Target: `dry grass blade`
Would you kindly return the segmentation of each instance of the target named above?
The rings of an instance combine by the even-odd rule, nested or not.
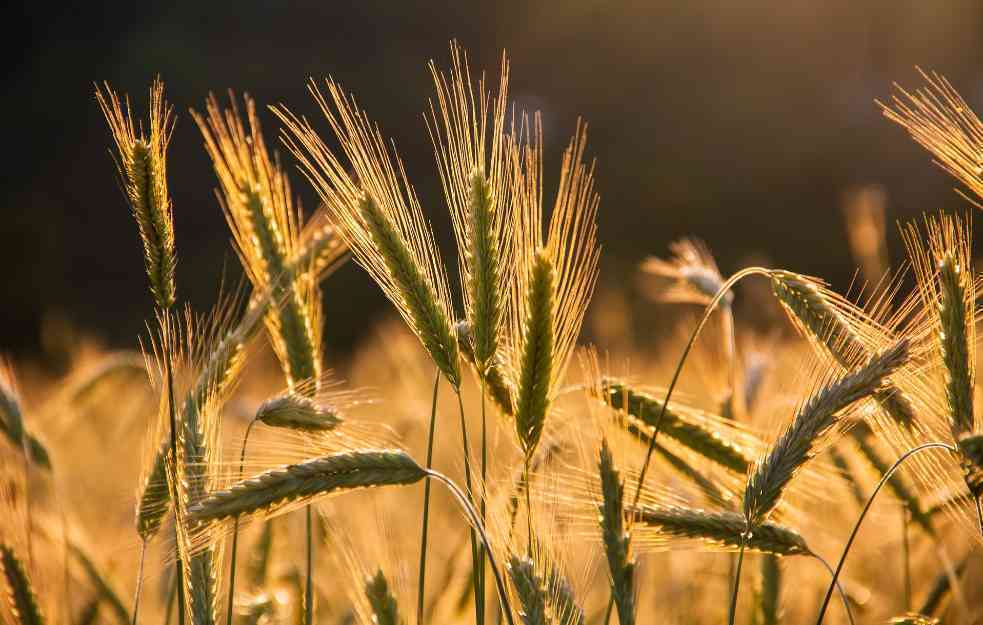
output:
[[[793,421],[773,445],[771,451],[755,465],[749,477],[744,498],[744,513],[750,530],[766,519],[779,503],[789,482],[816,453],[830,433],[843,422],[841,412],[855,402],[871,395],[881,388],[885,378],[905,363],[909,354],[908,340],[901,340],[871,358],[867,364],[854,371],[825,384],[808,399],[797,411]]]
[[[336,135],[348,162],[344,164],[323,142],[309,123],[281,107],[274,110],[285,125],[285,142],[325,204],[356,259],[377,283],[406,321],[450,383],[457,389],[461,382],[458,346],[452,328],[453,315],[446,274],[430,228],[425,221],[417,198],[406,178],[402,163],[392,155],[378,130],[359,109],[354,99],[346,96],[338,84],[330,80],[326,83],[328,98],[313,81],[310,90]]]
[[[6,583],[7,601],[12,614],[17,619],[18,625],[43,625],[45,620],[41,612],[35,592],[25,568],[10,546],[0,543],[0,560]]]
[[[390,590],[389,585],[383,572],[380,568],[374,575],[366,580],[365,587],[365,594],[373,614],[373,624],[378,625],[401,625],[405,622],[400,615],[396,599]]]
[[[625,625],[632,625],[635,621],[635,562],[630,550],[631,536],[630,529],[626,523],[626,513],[624,499],[624,484],[616,467],[606,440],[602,440],[599,456],[600,487],[602,499],[600,521],[603,541],[611,578],[611,589],[613,600],[618,612],[619,622]]]
[[[924,147],[936,158],[938,163],[964,184],[979,198],[983,198],[983,123],[947,79],[935,72],[928,73],[919,70],[927,85],[911,93],[896,85],[898,95],[893,95],[890,104],[880,104],[885,116],[905,128],[914,140]]]
[[[370,450],[346,452],[316,458],[300,463],[270,470],[220,490],[213,491],[189,509],[188,522],[194,524],[205,524],[237,516],[261,513],[266,516],[271,516],[288,504],[310,500],[317,497],[356,489],[387,485],[404,485],[418,482],[426,475],[425,471],[402,451],[388,450]]]
[[[745,549],[778,556],[811,555],[810,551],[803,537],[790,528],[770,522],[763,522],[755,526],[750,535],[745,534],[747,526],[745,518],[741,513],[724,511],[714,512],[671,505],[640,505],[631,512],[640,527],[654,528],[667,537],[697,540],[708,545],[736,550],[740,547],[743,534],[745,542]]]
[[[685,418],[670,406],[666,408],[661,424],[660,432],[702,456],[737,473],[743,474],[747,472],[752,462],[741,445],[726,439],[720,431],[714,431],[697,422]],[[625,383],[609,378],[604,378],[601,382],[601,399],[612,408],[624,412],[631,418],[637,420],[637,429],[642,432],[654,428],[663,407],[662,401],[643,391],[634,388]]]
[[[171,107],[163,100],[163,83],[158,79],[152,85],[150,91],[150,116],[149,133],[144,135],[142,125],[138,136],[127,98],[124,106],[108,84],[96,89],[96,98],[107,120],[117,148],[116,161],[123,189],[137,223],[143,244],[146,269],[150,281],[151,291],[159,308],[165,310],[175,302],[175,273],[176,263],[172,207],[166,180],[166,153],[174,122]]]

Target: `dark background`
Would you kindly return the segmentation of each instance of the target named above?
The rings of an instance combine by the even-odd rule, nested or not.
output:
[[[512,59],[512,92],[519,105],[544,111],[550,180],[556,181],[556,158],[581,114],[591,123],[589,150],[598,160],[605,284],[626,284],[633,265],[648,253],[664,254],[669,241],[693,233],[709,241],[726,273],[750,253],[762,253],[788,268],[823,276],[845,289],[853,272],[840,213],[841,194],[855,184],[879,183],[888,190],[890,220],[966,203],[951,190],[954,184],[904,132],[882,118],[873,100],[891,95],[892,81],[919,86],[915,65],[944,73],[977,110],[983,108],[983,4],[978,0],[796,0],[493,2],[200,2],[51,4],[32,2],[6,22],[15,50],[4,73],[0,239],[0,352],[35,353],[49,319],[62,320],[119,345],[133,345],[151,311],[136,229],[115,181],[107,129],[92,96],[94,81],[108,80],[144,113],[148,82],[160,72],[179,117],[169,157],[169,175],[176,216],[179,297],[202,310],[213,302],[222,273],[240,275],[221,212],[213,196],[214,176],[187,109],[200,106],[210,90],[248,91],[262,104],[283,102],[299,113],[316,113],[304,85],[309,76],[338,78],[396,141],[450,260],[449,224],[436,181],[430,144],[421,115],[432,90],[425,64],[432,57],[447,66],[448,40],[457,37],[471,54],[472,66],[496,72],[503,47]],[[362,271],[349,265],[325,283],[328,350],[343,353],[374,319],[390,311]],[[297,175],[292,179],[310,209],[314,196]],[[266,134],[272,143],[278,124],[265,112]],[[891,225],[891,250],[898,255],[896,229]]]

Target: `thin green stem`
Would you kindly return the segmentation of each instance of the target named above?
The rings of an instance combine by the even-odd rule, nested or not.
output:
[[[848,597],[837,579],[835,582],[836,589],[848,618],[849,625],[855,625],[852,609]],[[821,563],[830,575],[832,577],[834,572],[832,568],[826,560],[820,556],[812,552],[811,556]]]
[[[494,576],[502,609],[505,615],[508,625],[515,625],[508,595],[499,568],[484,527],[469,499],[454,482],[444,475],[436,471],[428,470],[428,475],[444,484],[452,494],[462,508],[472,527],[472,531],[476,529],[481,541],[485,545],[488,556],[489,564]]]
[[[904,588],[903,601],[903,612],[908,613],[911,603],[911,580],[910,557],[908,529],[908,509],[905,502],[901,502],[901,514],[902,523],[901,527],[903,571]]]
[[[180,550],[180,538],[178,528],[182,522],[181,511],[177,480],[177,425],[171,356],[172,352],[172,336],[168,309],[162,311],[165,328],[164,347],[164,356],[170,427],[171,461],[171,490],[175,519],[175,548],[177,583],[178,619],[179,625],[184,625],[186,605],[184,582],[184,568]]]
[[[313,570],[312,507],[309,503],[305,508],[306,512],[306,538],[307,542],[306,557],[307,576],[305,594],[305,625],[313,625],[314,602],[313,587]]]
[[[470,503],[474,504],[470,462],[470,449],[468,440],[466,418],[460,388],[456,388],[456,392],[459,405],[465,475],[466,492]],[[476,625],[483,625],[483,615],[479,611],[478,598],[479,594],[478,579],[478,543],[474,529],[470,528],[470,533],[472,557],[472,574],[475,580],[474,593],[476,620]]]
[[[175,562],[175,574],[169,585],[168,594],[166,602],[166,616],[164,625],[170,625],[178,586],[177,579],[177,567]]]
[[[869,497],[850,535],[833,575],[831,584],[827,590],[816,621],[817,625],[822,624],[832,593],[848,554],[855,538],[866,515],[879,491],[907,458],[920,452],[931,449],[945,449],[953,453],[958,453],[957,449],[951,445],[939,442],[933,442],[920,445],[904,453],[888,470],[882,477]]]
[[[144,567],[147,545],[147,540],[142,540],[141,551],[138,568],[138,574],[136,584],[132,621],[133,625],[136,625],[138,621],[138,617],[141,593],[143,582],[143,577]]]
[[[531,489],[530,476],[530,458],[527,454],[524,461],[523,478],[525,485],[525,492],[527,515],[527,554],[531,559],[532,555],[533,529],[533,514],[531,504],[531,497],[530,493]]]
[[[740,583],[740,579],[746,544],[746,535],[742,535],[742,537],[735,571],[732,595],[730,604],[728,621],[729,625],[734,625],[735,621],[737,601]]]
[[[481,482],[480,515],[482,523],[486,523],[487,485],[487,468],[488,462],[485,382],[483,374],[480,379],[481,413],[481,446],[482,450],[481,461]],[[478,612],[482,617],[477,625],[483,625],[485,613],[485,548],[483,544],[479,546],[478,569],[476,577],[476,581],[478,596]]]
[[[614,592],[613,587],[610,595],[608,604],[606,609],[604,621],[604,625],[608,625],[610,621],[613,612],[614,602]]]
[[[975,500],[978,516],[978,521],[981,534],[981,537],[983,537],[983,497],[976,497]]]
[[[234,521],[231,552],[228,597],[227,618],[227,625],[232,625],[234,604],[236,573],[237,550],[239,521],[239,516],[237,515]],[[249,423],[246,429],[241,447],[240,460],[238,479],[241,480],[243,475],[245,454],[248,441],[252,428],[256,422],[255,416]]]
[[[640,474],[633,501],[633,509],[637,508],[640,496],[651,461],[660,428],[672,395],[686,360],[697,338],[710,317],[716,306],[729,290],[740,280],[748,276],[758,274],[770,275],[770,271],[760,267],[750,267],[736,273],[723,284],[714,297],[707,305],[703,316],[691,335],[675,370],[669,386],[658,417],[655,422],[653,431]]]
[[[428,476],[425,481],[424,493],[420,557],[418,587],[417,616],[417,625],[423,625],[426,569],[429,514],[431,483]],[[433,445],[436,419],[436,408],[439,383],[441,376],[441,372],[438,367],[435,379],[433,391],[431,412],[428,437],[426,467],[428,471],[432,468]]]

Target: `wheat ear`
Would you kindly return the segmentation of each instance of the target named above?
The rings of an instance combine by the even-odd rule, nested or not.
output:
[[[610,572],[612,599],[618,611],[619,622],[625,625],[632,625],[635,621],[635,562],[630,549],[631,534],[630,528],[626,523],[626,513],[624,499],[624,484],[614,464],[614,460],[605,438],[600,447],[598,466],[602,499],[600,520],[602,536]]]
[[[709,544],[732,549],[740,548],[743,536],[745,549],[762,553],[784,556],[812,554],[801,534],[789,528],[772,522],[758,523],[748,537],[746,518],[741,513],[725,511],[709,511],[670,505],[639,505],[631,513],[641,526],[654,528],[668,536],[676,538],[694,539]]]
[[[737,444],[727,440],[719,431],[713,431],[699,423],[686,419],[674,410],[672,406],[664,406],[662,401],[647,393],[616,380],[606,378],[601,380],[601,399],[611,407],[624,413],[636,421],[639,431],[646,431],[656,426],[661,414],[661,424],[660,431],[684,446],[714,462],[737,473],[746,473],[751,464],[750,458],[745,455],[745,451]]]
[[[35,592],[30,579],[23,565],[10,546],[0,543],[0,561],[6,582],[7,600],[10,610],[19,625],[43,625],[45,620],[41,612]]]
[[[771,271],[771,282],[774,295],[783,306],[798,329],[813,342],[822,346],[845,371],[854,367],[857,358],[869,353],[861,337],[851,322],[851,317],[860,319],[860,312],[853,310],[850,304],[810,279],[787,271]],[[914,421],[914,408],[910,399],[902,390],[889,382],[875,394],[875,398],[883,410],[898,424],[907,429],[911,428]]]
[[[127,98],[124,105],[108,83],[96,90],[96,98],[109,126],[117,148],[115,157],[123,190],[137,223],[144,250],[144,259],[152,294],[159,309],[166,310],[174,304],[176,290],[174,277],[176,265],[172,207],[166,180],[166,154],[173,126],[172,108],[163,100],[163,83],[158,79],[152,85],[150,91],[150,116],[149,133],[144,135],[142,127],[138,137]]]
[[[855,402],[871,395],[879,389],[887,377],[907,361],[909,353],[909,342],[903,339],[874,356],[863,366],[850,373],[826,383],[807,400],[797,411],[793,421],[774,444],[770,452],[755,465],[749,477],[744,498],[744,513],[750,531],[759,525],[779,503],[786,488],[796,474],[815,454],[825,438],[842,420],[841,412]]]
[[[316,458],[304,462],[270,470],[234,484],[227,488],[213,491],[189,509],[189,523],[206,524],[241,515],[261,514],[271,516],[288,504],[309,500],[320,496],[362,488],[387,485],[405,485],[420,481],[427,473],[402,451],[386,450],[345,452]]]
[[[536,572],[534,563],[531,558],[513,555],[508,564],[508,571],[511,579],[514,592],[519,603],[519,613],[524,625],[555,625],[548,620],[546,596],[547,592],[545,582]]]
[[[366,580],[364,591],[373,615],[373,622],[377,625],[401,625],[405,622],[400,615],[396,599],[390,590],[389,585],[383,572],[380,568],[374,575]]]

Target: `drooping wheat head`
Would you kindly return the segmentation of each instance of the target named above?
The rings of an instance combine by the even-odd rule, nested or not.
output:
[[[890,338],[889,331],[879,327],[873,317],[827,288],[819,281],[794,273],[776,270],[771,272],[772,290],[795,326],[813,345],[820,347],[827,353],[845,370],[850,370],[861,360],[870,355],[875,345],[884,345]],[[915,409],[910,398],[896,385],[889,383],[875,395],[879,405],[894,422],[906,430],[912,428],[915,418]],[[882,301],[888,301],[892,289],[887,289]]]
[[[175,302],[175,275],[176,262],[172,206],[167,184],[166,154],[174,122],[172,109],[163,99],[163,84],[158,78],[150,87],[150,104],[149,127],[146,131],[141,124],[135,126],[128,98],[123,105],[108,83],[96,88],[96,98],[109,126],[117,148],[115,157],[122,188],[136,220],[144,249],[144,258],[152,294],[159,309],[166,310]]]
[[[639,268],[644,275],[659,278],[661,283],[649,293],[655,301],[674,303],[686,303],[707,305],[725,283],[712,254],[704,242],[697,239],[684,238],[674,242],[670,246],[673,256],[668,260],[652,256],[645,259]],[[720,302],[723,307],[729,307],[733,300],[733,293],[729,291]]]
[[[321,198],[356,259],[378,284],[422,343],[434,362],[454,388],[459,387],[461,380],[458,344],[453,329],[453,314],[446,273],[429,226],[423,216],[421,207],[398,156],[390,152],[380,132],[336,82],[329,79],[326,83],[327,96],[313,81],[309,89],[328,121],[340,144],[347,163],[343,163],[324,143],[307,120],[299,118],[281,106],[274,110],[286,126],[284,140]]]

